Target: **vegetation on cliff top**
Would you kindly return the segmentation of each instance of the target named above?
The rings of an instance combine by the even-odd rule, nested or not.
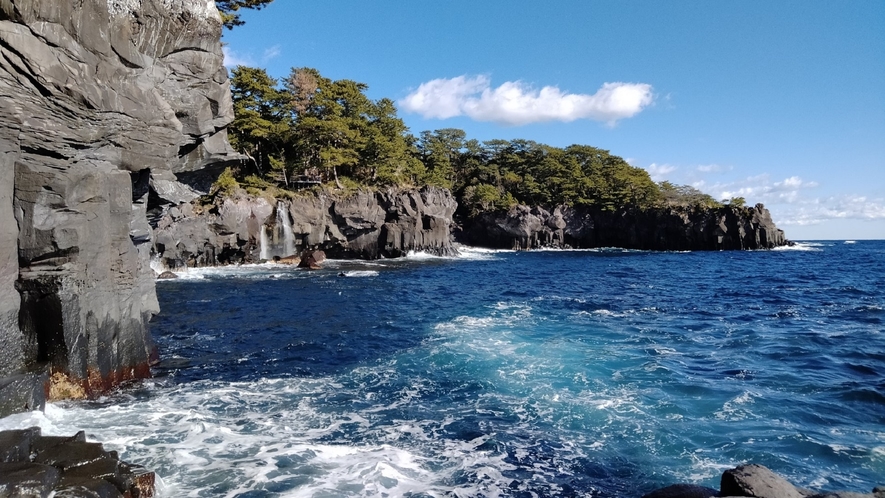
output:
[[[720,202],[690,186],[654,182],[645,170],[633,166],[609,151],[586,145],[555,147],[528,140],[493,140],[482,142],[468,138],[463,130],[448,128],[412,135],[399,116],[391,99],[370,100],[365,94],[368,85],[350,80],[332,81],[311,68],[295,68],[281,83],[262,69],[240,66],[232,71],[232,93],[236,118],[229,129],[233,146],[254,159],[254,169],[226,176],[221,190],[231,188],[242,182],[252,189],[274,188],[286,191],[322,184],[335,189],[396,186],[401,187],[441,186],[452,190],[465,214],[504,209],[516,204],[537,205],[584,205],[610,211],[627,207],[647,208],[671,205],[716,207],[726,203],[743,207],[742,197]]]
[[[239,10],[243,8],[260,9],[274,0],[216,0],[216,5],[222,18],[223,26],[229,29],[233,29],[234,27],[243,25],[244,23],[240,18]]]

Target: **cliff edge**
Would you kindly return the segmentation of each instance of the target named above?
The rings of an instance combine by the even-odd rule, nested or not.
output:
[[[175,180],[177,175],[239,158],[226,142],[226,127],[233,118],[228,81],[220,45],[221,21],[212,1],[198,0],[85,0],[77,3],[46,0],[0,0],[0,189],[0,414],[40,407],[46,395],[88,396],[98,394],[126,380],[148,376],[152,347],[147,323],[158,310],[153,272],[149,266],[151,231],[146,215],[150,199],[189,200],[197,195]],[[57,380],[51,385],[66,392],[48,392],[47,376]]]
[[[566,248],[583,248],[616,247],[630,249],[669,251],[706,250],[745,250],[768,249],[791,244],[772,220],[769,212],[761,203],[753,207],[724,206],[717,208],[682,206],[607,211],[583,207],[559,206],[549,209],[538,207],[516,206],[508,210],[482,213],[466,222],[459,238],[468,244],[497,248],[529,250],[543,247]]]

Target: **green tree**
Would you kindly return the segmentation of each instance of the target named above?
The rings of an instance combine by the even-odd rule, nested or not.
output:
[[[283,183],[288,184],[287,153],[291,145],[292,133],[292,125],[288,105],[289,97],[277,88],[279,82],[267,74],[265,70],[243,66],[239,66],[232,70],[231,89],[235,118],[229,130],[231,142],[234,147],[253,158],[260,174],[264,176],[272,175],[279,176]]]
[[[239,10],[245,8],[259,10],[274,0],[216,0],[216,5],[222,18],[223,26],[229,29],[233,29],[234,27],[243,25],[245,23],[240,18]]]

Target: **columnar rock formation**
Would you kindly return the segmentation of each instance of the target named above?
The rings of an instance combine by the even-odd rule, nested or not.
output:
[[[146,322],[158,308],[149,261],[151,229],[146,216],[149,203],[180,203],[196,196],[176,181],[175,174],[238,158],[227,145],[225,128],[232,118],[230,95],[220,47],[220,18],[211,0],[87,0],[76,2],[37,0],[4,0],[0,2],[0,268],[0,380],[0,390],[13,384],[18,395],[0,392],[8,410],[32,408],[40,402],[45,366],[87,394],[101,392],[126,379],[147,376],[151,345]],[[22,394],[22,379],[32,379],[30,394]]]
[[[548,210],[537,207],[517,206],[506,212],[483,213],[466,225],[463,237],[466,243],[498,248],[529,249],[544,247],[568,247],[577,248],[614,247],[649,250],[731,250],[768,249],[788,244],[783,232],[775,226],[767,209],[761,204],[747,208],[741,207],[703,208],[679,207],[632,210],[605,211],[561,206]]]
[[[158,221],[154,236],[155,254],[166,267],[173,268],[262,261],[297,254],[306,249],[320,249],[333,258],[354,258],[371,259],[403,256],[409,251],[424,251],[440,255],[455,254],[451,234],[453,213],[458,205],[448,190],[428,187],[421,190],[360,191],[349,195],[331,195],[323,193],[305,193],[287,201],[270,202],[263,198],[226,198],[196,214],[193,205],[183,205],[169,211]]]

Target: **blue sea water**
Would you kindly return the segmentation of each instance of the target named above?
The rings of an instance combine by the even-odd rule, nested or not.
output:
[[[158,471],[164,496],[226,497],[367,496],[456,497],[637,496],[677,481],[717,486],[722,471],[748,461],[764,464],[802,487],[864,491],[885,482],[885,241],[807,243],[776,251],[659,253],[617,250],[514,252],[467,250],[460,258],[413,257],[372,262],[330,261],[322,271],[304,271],[273,264],[191,271],[180,280],[158,282],[162,311],[152,326],[163,359],[153,380],[103,400],[49,406],[45,414],[31,413],[0,420],[0,429],[38,424],[48,433],[70,434],[81,429],[128,459]]]

